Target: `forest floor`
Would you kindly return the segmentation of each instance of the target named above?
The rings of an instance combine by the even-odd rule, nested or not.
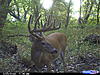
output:
[[[63,29],[58,30],[58,32],[62,32],[66,34],[68,38],[68,53],[66,53],[65,62],[66,60],[66,70],[67,68],[66,72],[72,72],[70,73],[74,72],[72,73],[76,72],[80,72],[79,73],[85,70],[96,70],[100,71],[100,44],[97,45],[93,44],[89,44],[89,42],[82,42],[82,44],[80,44],[80,40],[81,42],[87,35],[92,34],[96,34],[100,35],[100,28],[92,27],[86,27],[82,29],[83,28],[72,27],[68,27],[67,31],[65,28]],[[31,51],[30,47],[31,49],[31,44],[28,39],[29,38],[23,37],[18,38],[20,39],[14,40],[17,38],[12,39],[11,37],[10,42],[11,42],[16,45],[13,45],[8,43],[1,43],[0,41],[0,72],[27,72],[30,70],[27,67],[26,68],[22,62],[21,63],[22,58],[25,58],[29,60],[30,58]],[[63,66],[61,63],[59,67],[59,72],[63,72]],[[47,33],[46,34],[46,35],[51,33],[53,32],[49,32]],[[20,41],[20,40],[24,40],[25,41]],[[16,48],[17,45],[17,48],[17,49]],[[14,53],[13,51],[14,49]],[[16,51],[16,50],[17,50],[17,53]],[[7,45],[8,44],[10,45]]]

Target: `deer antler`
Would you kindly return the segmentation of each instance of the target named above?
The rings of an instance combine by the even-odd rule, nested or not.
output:
[[[43,38],[38,35],[34,33],[33,32],[30,27],[30,23],[32,18],[32,15],[30,15],[28,25],[28,29],[29,33],[39,39],[41,39]],[[37,19],[39,19],[38,17]],[[37,21],[36,20],[36,22],[37,22]]]
[[[44,38],[33,32],[44,32],[48,31],[55,30],[59,29],[61,27],[61,23],[60,22],[57,26],[56,23],[57,22],[58,24],[57,20],[52,17],[52,14],[51,16],[49,15],[45,20],[44,24],[43,25],[43,20],[40,20],[41,16],[41,15],[36,18],[38,19],[36,19],[34,24],[36,25],[34,27],[31,31],[30,24],[30,23],[32,19],[32,15],[30,15],[29,22],[28,23],[28,27],[29,33],[39,39],[40,39]],[[37,28],[37,26],[38,26],[38,27]],[[39,27],[40,26],[42,27]]]
[[[58,24],[58,25],[55,25],[57,21],[56,21],[56,19],[54,19],[52,20],[52,16],[49,15],[48,18],[46,18],[44,24],[43,24],[43,21],[39,19],[41,18],[41,15],[36,20],[34,29],[32,30],[32,32],[46,32],[46,31],[56,30],[61,28],[61,23]],[[42,28],[40,29],[39,28],[37,29],[37,24],[41,24],[41,26]],[[37,22],[40,22],[40,23]],[[40,21],[39,20],[40,20]]]

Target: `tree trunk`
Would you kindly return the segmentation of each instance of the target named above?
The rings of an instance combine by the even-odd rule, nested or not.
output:
[[[95,1],[91,1],[90,7],[85,17],[84,18],[84,23],[87,23],[87,21],[90,15],[94,2]]]
[[[2,30],[6,21],[7,16],[8,12],[8,7],[11,2],[11,0],[0,0],[0,39],[2,35]]]
[[[99,1],[99,3],[97,5],[97,25],[99,25],[99,14],[100,4],[100,0]]]
[[[70,12],[71,2],[71,0],[70,0],[69,5],[67,9],[66,21],[65,27],[66,29],[69,23],[69,21],[70,15],[69,17]]]
[[[83,20],[81,14],[81,7],[82,1],[80,0],[80,9],[79,14],[80,14],[78,19],[78,23],[80,26],[83,22]]]

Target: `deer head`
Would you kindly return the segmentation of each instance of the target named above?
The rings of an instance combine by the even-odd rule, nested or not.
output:
[[[39,20],[41,16],[41,15],[36,19],[34,29],[31,30],[30,24],[32,16],[31,14],[29,19],[28,26],[28,30],[30,34],[30,38],[31,42],[33,42],[35,47],[36,46],[39,48],[35,48],[42,51],[46,51],[50,53],[57,53],[57,49],[55,48],[49,43],[48,42],[45,38],[44,36],[40,36],[40,35],[36,33],[38,32],[44,32],[52,30],[55,30],[60,28],[60,26],[57,27],[53,26],[55,22],[55,19],[51,24],[50,21],[50,15],[47,20],[46,18],[46,23],[45,21],[44,25],[41,19],[41,24],[42,28],[40,29],[38,28],[37,30],[37,24],[39,24]],[[48,25],[46,28],[47,23]]]

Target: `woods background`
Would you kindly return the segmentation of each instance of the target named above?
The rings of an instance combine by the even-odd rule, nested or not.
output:
[[[28,59],[30,59],[31,42],[30,42],[28,37],[24,37],[27,36],[29,34],[28,31],[27,25],[29,18],[29,17],[32,13],[33,17],[33,25],[34,27],[34,22],[39,15],[41,14],[44,21],[46,15],[53,15],[57,20],[61,22],[61,28],[58,30],[46,32],[43,34],[47,35],[53,32],[61,32],[65,33],[68,39],[68,41],[69,55],[65,55],[68,56],[69,56],[68,64],[69,68],[68,72],[79,72],[83,70],[95,69],[100,71],[100,44],[90,44],[89,42],[85,42],[83,41],[81,45],[80,42],[82,40],[89,35],[92,34],[100,35],[100,0],[77,0],[75,1],[80,1],[80,7],[77,13],[79,13],[79,16],[75,16],[71,15],[73,14],[75,10],[73,8],[73,0],[69,0],[69,2],[67,2],[64,0],[53,0],[52,8],[51,6],[49,9],[45,9],[42,5],[41,1],[39,0],[0,0],[0,72],[8,72],[6,71],[13,72],[15,71],[19,72],[26,71],[26,68],[22,69],[21,64],[19,64],[18,60],[23,58]],[[19,57],[15,58],[9,57],[15,52],[16,54],[16,45],[17,47]],[[11,49],[8,49],[13,46],[14,47],[13,49],[15,50],[13,53]],[[16,36],[18,35],[23,35],[21,36]],[[13,37],[8,37],[11,36]],[[48,1],[49,3],[49,0]],[[100,38],[99,39],[100,41]],[[66,59],[67,61],[67,58]]]

